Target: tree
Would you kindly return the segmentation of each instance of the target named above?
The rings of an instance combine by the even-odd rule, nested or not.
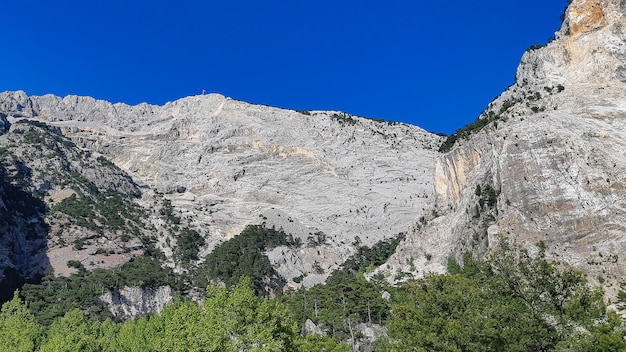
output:
[[[8,351],[14,351],[18,352],[25,351],[33,351],[39,338],[42,334],[43,330],[41,326],[37,324],[31,312],[24,306],[19,298],[17,290],[15,292],[12,300],[4,303],[0,313],[0,346]]]
[[[90,323],[85,318],[83,314],[77,308],[68,312],[61,318],[55,321],[49,328],[46,340],[39,350],[42,352],[55,352],[92,351],[99,351],[104,349],[98,344],[98,337],[94,332]]]
[[[239,235],[216,246],[210,254],[206,256],[205,261],[195,275],[196,285],[204,287],[212,280],[218,280],[225,283],[227,287],[234,287],[243,276],[249,277],[257,294],[268,296],[273,292],[280,292],[286,281],[274,269],[264,252],[277,246],[296,246],[299,242],[289,237],[283,232],[257,225],[248,225]]]
[[[285,307],[277,302],[255,296],[249,279],[244,277],[230,294],[226,289],[214,285],[207,288],[207,295],[203,305],[203,318],[201,323],[202,329],[205,333],[201,338],[210,343],[211,351],[236,351],[245,350],[274,351],[295,350],[295,342],[297,338],[297,325]]]
[[[127,322],[120,328],[117,343],[121,350],[132,351],[217,351],[232,352],[243,351],[289,351],[296,350],[295,346],[298,341],[297,326],[285,307],[277,302],[255,296],[248,279],[244,278],[232,291],[214,284],[207,288],[207,295],[202,305],[189,301],[180,300],[171,305],[165,307],[162,314]]]
[[[392,307],[392,312],[388,327],[390,336],[396,350],[419,351],[435,350],[444,351],[545,351],[567,346],[577,346],[576,350],[592,351],[599,346],[603,346],[604,350],[619,350],[624,347],[623,337],[624,329],[606,309],[602,299],[602,292],[589,287],[583,274],[547,259],[543,245],[537,255],[532,256],[525,250],[512,246],[505,241],[486,261],[477,261],[466,254],[463,267],[450,263],[449,268],[454,269],[450,275],[432,275],[405,284]],[[591,348],[584,350],[585,344]]]
[[[302,340],[300,340],[297,347],[297,351],[304,352],[317,352],[321,351],[332,352],[349,352],[353,351],[352,347],[345,343],[339,343],[330,337],[325,335],[315,334],[305,336]]]

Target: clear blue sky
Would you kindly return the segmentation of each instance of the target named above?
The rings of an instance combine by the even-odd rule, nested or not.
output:
[[[450,133],[475,119],[490,101],[514,81],[515,70],[525,49],[532,44],[545,43],[559,27],[566,0],[488,0],[484,1],[358,0],[175,0],[88,0],[5,1],[2,5],[3,18],[0,23],[3,38],[0,59],[0,91],[21,89],[32,95],[87,95],[114,102],[162,104],[185,96],[199,94],[204,89],[248,102],[303,110],[318,109],[339,110],[358,115],[411,123],[431,131]]]

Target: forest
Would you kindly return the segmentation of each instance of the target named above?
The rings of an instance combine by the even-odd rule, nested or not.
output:
[[[374,248],[363,247],[346,267],[332,274],[325,284],[306,289],[290,290],[270,300],[247,276],[240,277],[236,284],[230,286],[208,283],[202,304],[180,297],[160,314],[149,314],[134,320],[118,321],[109,316],[85,309],[62,307],[61,301],[80,298],[56,296],[53,301],[41,303],[28,286],[3,305],[0,314],[0,349],[4,351],[351,351],[356,347],[363,351],[626,351],[624,321],[618,314],[608,309],[603,299],[603,292],[590,286],[582,273],[547,258],[541,245],[539,253],[531,253],[506,242],[486,259],[478,260],[467,253],[460,262],[450,258],[447,274],[427,274],[424,278],[410,280],[398,286],[391,286],[383,281],[365,280],[363,269],[385,258],[384,253],[395,248],[391,240]],[[386,329],[387,334],[376,341],[364,341],[355,327],[359,324],[379,325]],[[154,261],[136,262],[129,272],[146,274]],[[140,277],[127,274],[102,279],[102,284],[116,279],[128,283]],[[307,319],[315,323],[322,333],[307,333],[303,327]],[[172,273],[160,272],[154,279],[160,276],[165,283]],[[74,279],[68,278],[64,285],[71,286]],[[56,305],[58,310],[51,313],[49,308]]]

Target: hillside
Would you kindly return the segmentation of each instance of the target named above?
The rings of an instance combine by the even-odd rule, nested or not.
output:
[[[564,22],[553,41],[544,46],[530,48],[524,55],[516,76],[516,83],[490,104],[477,122],[462,129],[445,143],[447,152],[437,158],[434,176],[435,193],[430,203],[431,213],[399,248],[398,252],[388,263],[391,272],[411,272],[419,277],[426,271],[444,272],[449,258],[461,259],[465,251],[481,256],[496,247],[501,236],[514,240],[536,252],[540,243],[545,244],[553,257],[588,273],[594,283],[604,285],[612,297],[624,282],[626,233],[624,188],[626,184],[625,133],[626,99],[624,95],[626,80],[624,65],[626,54],[624,23],[625,3],[621,1],[573,1],[564,16]],[[413,269],[406,264],[409,260],[416,263]],[[388,270],[386,265],[379,270]]]
[[[199,254],[200,260],[218,244],[238,234],[250,223],[282,229],[306,244],[318,233],[324,234],[324,242],[296,249],[280,247],[268,255],[284,279],[305,276],[302,285],[320,283],[361,245],[371,245],[409,230],[415,218],[420,216],[426,199],[433,191],[434,156],[442,138],[410,125],[361,118],[337,112],[300,112],[247,104],[217,95],[208,95],[185,98],[162,106],[112,104],[85,97],[28,97],[22,92],[8,92],[0,96],[2,110],[13,120],[29,120],[43,122],[58,129],[80,149],[102,155],[126,172],[145,191],[141,204],[148,206],[162,197],[170,203],[179,224],[198,232],[204,238]],[[174,266],[175,236],[158,221],[154,223],[159,248],[165,253],[170,266]]]
[[[410,125],[360,117],[336,111],[297,111],[250,104],[215,94],[192,96],[159,106],[114,104],[87,97],[28,96],[24,91],[0,93],[0,299],[7,302],[18,287],[40,329],[71,319],[85,319],[70,310],[77,306],[90,320],[119,319],[109,333],[122,342],[124,329],[145,312],[163,312],[163,316],[139,320],[137,331],[157,351],[160,342],[146,331],[180,318],[215,324],[208,316],[225,308],[210,305],[246,297],[253,306],[244,315],[272,306],[289,325],[287,340],[272,340],[277,346],[284,342],[319,350],[322,344],[368,351],[378,348],[421,348],[432,350],[499,350],[516,345],[518,350],[593,350],[594,346],[624,348],[625,322],[605,307],[622,311],[626,297],[626,192],[626,2],[622,0],[572,0],[564,13],[562,26],[547,45],[532,45],[523,56],[513,84],[495,99],[476,120],[446,138]],[[226,332],[223,347],[238,341]],[[317,333],[328,337],[314,343],[309,339]],[[21,310],[17,295],[8,305]],[[184,298],[168,307],[178,292]],[[191,302],[205,300],[203,307]]]

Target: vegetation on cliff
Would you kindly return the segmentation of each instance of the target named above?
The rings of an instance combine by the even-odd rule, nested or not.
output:
[[[191,350],[218,351],[258,350],[267,351],[350,351],[352,347],[343,342],[361,338],[355,326],[360,322],[386,325],[390,336],[367,348],[384,351],[623,351],[626,347],[623,337],[626,333],[623,320],[607,309],[602,299],[602,292],[589,286],[584,275],[547,259],[543,251],[535,255],[503,243],[500,250],[481,262],[466,254],[462,266],[451,259],[449,266],[450,274],[428,275],[424,278],[410,281],[395,289],[368,282],[359,276],[342,269],[328,279],[328,284],[290,294],[280,299],[272,300],[255,295],[250,279],[244,278],[230,290],[216,285],[209,285],[202,305],[182,299],[169,306],[159,315],[148,315],[135,320],[115,323],[109,319],[99,320],[76,309],[41,324],[31,310],[35,307],[27,298],[27,305],[17,295],[3,306],[0,315],[0,346],[13,351],[65,351],[88,350],[117,351],[187,351]],[[319,326],[327,335],[305,335],[300,322],[307,317],[317,317]],[[381,298],[386,289],[393,296],[389,302]]]

